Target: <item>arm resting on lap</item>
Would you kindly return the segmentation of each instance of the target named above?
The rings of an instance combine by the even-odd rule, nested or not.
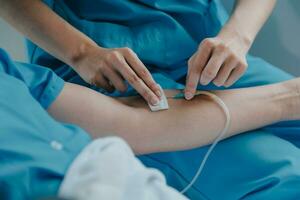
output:
[[[49,109],[49,113],[55,118],[60,121],[77,124],[88,131],[95,138],[111,135],[116,135],[125,139],[137,154],[189,149],[209,144],[215,139],[224,126],[225,120],[225,116],[220,107],[208,97],[201,95],[190,101],[182,99],[169,99],[170,110],[155,112],[151,112],[142,98],[138,97],[132,97],[120,99],[115,99],[103,95],[87,88],[67,82],[61,94]],[[282,113],[282,104],[288,97],[288,89],[281,84],[272,85],[240,89],[236,89],[223,91],[212,91],[222,99],[228,107],[231,115],[231,124],[226,137],[254,129],[283,120]],[[167,97],[175,94],[179,91],[166,91]]]

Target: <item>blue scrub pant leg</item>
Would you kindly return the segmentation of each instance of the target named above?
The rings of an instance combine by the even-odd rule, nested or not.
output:
[[[185,194],[192,199],[253,199],[257,200],[264,199],[300,199],[300,121],[281,123],[239,135],[223,141],[217,146],[208,161],[202,174],[190,190]],[[208,147],[203,147],[195,149],[181,152],[173,152],[152,154],[139,157],[147,166],[160,169],[165,175],[169,184],[179,190],[183,189],[190,181],[193,177]],[[234,85],[234,87],[245,87],[272,83],[287,80],[292,78],[292,76],[274,67],[261,59],[250,57],[248,59],[249,67],[248,71],[243,78]],[[203,89],[214,89],[212,85]]]

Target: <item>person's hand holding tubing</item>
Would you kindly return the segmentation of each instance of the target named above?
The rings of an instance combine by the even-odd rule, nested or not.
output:
[[[125,48],[107,49],[100,47],[88,37],[76,29],[46,6],[42,1],[28,0],[19,1],[17,0],[0,0],[1,5],[0,10],[0,16],[7,20],[11,24],[30,39],[51,54],[70,66],[87,82],[110,91],[116,89],[122,91],[126,90],[125,80],[127,80],[147,102],[153,105],[159,102],[160,90],[158,86],[147,69],[132,50]]]
[[[228,87],[235,83],[246,71],[247,67],[246,55],[252,44],[256,35],[271,12],[275,4],[276,0],[259,1],[261,0],[237,0],[234,11],[226,25],[224,26],[216,37],[208,38],[204,39],[200,44],[198,49],[191,57],[188,62],[188,69],[185,93],[185,97],[188,101],[193,98],[198,84],[206,85],[212,82],[217,86],[223,86]],[[253,12],[254,9],[257,12]]]
[[[198,83],[198,82],[202,85],[206,85],[212,82],[217,86],[222,86],[229,87],[236,81],[240,78],[245,71],[247,67],[246,56],[249,46],[248,44],[238,37],[230,38],[223,38],[222,36],[218,36],[213,38],[208,38],[202,41],[197,51],[189,60],[189,77],[188,75],[189,85],[192,82]]]

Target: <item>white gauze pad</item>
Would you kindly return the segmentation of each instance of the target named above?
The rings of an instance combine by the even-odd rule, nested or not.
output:
[[[160,98],[161,98],[158,104],[156,105],[152,105],[148,103],[149,107],[150,107],[151,111],[156,112],[156,111],[165,110],[169,109],[169,107],[167,99],[162,88],[161,89],[161,85],[160,87],[159,85],[160,91],[162,95]]]

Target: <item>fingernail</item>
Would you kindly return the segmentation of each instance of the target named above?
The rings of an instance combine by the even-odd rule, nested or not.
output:
[[[156,95],[159,97],[163,96],[162,95],[160,90],[156,90]]]
[[[153,97],[151,100],[151,104],[155,106],[159,104],[159,100],[158,99]]]
[[[206,79],[201,79],[200,82],[202,85],[206,85],[210,82]]]
[[[221,83],[215,82],[214,83],[217,87],[221,87],[223,85]]]
[[[193,94],[190,92],[186,92],[185,95],[186,100],[189,100],[193,98]]]

